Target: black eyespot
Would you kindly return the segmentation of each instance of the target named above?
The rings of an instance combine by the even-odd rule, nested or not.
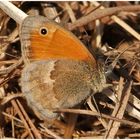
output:
[[[40,30],[40,34],[43,35],[47,35],[48,33],[48,29],[46,27],[42,27]]]

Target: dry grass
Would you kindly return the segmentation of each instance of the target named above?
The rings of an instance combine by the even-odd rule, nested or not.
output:
[[[105,63],[105,68],[112,70],[112,72],[107,74],[107,83],[113,85],[100,93],[97,93],[93,98],[91,97],[81,105],[81,109],[62,109],[56,110],[65,114],[58,120],[56,120],[52,126],[48,127],[47,122],[40,120],[35,116],[27,105],[20,88],[20,77],[23,66],[21,58],[21,50],[20,41],[18,35],[18,24],[5,14],[4,12],[0,11],[0,88],[0,137],[2,138],[6,137],[11,138],[140,138],[140,99],[140,54],[140,38],[139,31],[140,33],[139,25],[140,19],[138,11],[140,7],[138,2],[103,2],[105,3],[89,2],[83,2],[30,2],[12,2],[17,6],[28,14],[34,15],[39,14],[46,16],[60,23],[75,34],[80,40],[84,42],[89,49],[92,50],[97,57],[97,60],[101,56]],[[118,7],[114,13],[109,7]],[[119,6],[123,6],[123,8],[119,8]],[[98,11],[102,9],[105,11]],[[95,103],[94,98],[96,100],[96,106]]]

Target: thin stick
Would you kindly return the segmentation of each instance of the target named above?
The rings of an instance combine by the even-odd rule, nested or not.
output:
[[[9,74],[11,72],[21,64],[23,60],[21,59],[23,58],[20,58],[17,63],[14,64],[6,68],[1,70],[0,68],[0,75],[5,74]]]
[[[101,5],[101,9],[95,10],[97,11],[92,12],[86,16],[84,16],[79,19],[73,23],[68,25],[69,30],[72,30],[76,28],[77,27],[85,25],[92,21],[97,20],[95,19],[100,19],[107,16],[111,16],[119,12],[124,11],[130,12],[139,11],[140,9],[140,5],[136,6],[138,5],[134,6],[123,6],[110,8],[102,9],[103,8]],[[113,16],[113,21],[114,19],[116,23],[117,22],[120,26],[124,27],[125,26],[126,27],[128,32],[133,35],[133,36],[139,40],[140,40],[140,35],[134,30],[129,26],[127,24],[127,27],[124,25],[126,25],[125,21],[124,23],[122,20],[120,24],[120,19],[119,21],[117,17],[114,18]],[[95,5],[95,3],[97,7],[98,5],[98,3],[96,2],[92,3]],[[129,31],[130,29],[131,31],[131,32]]]
[[[26,14],[14,5],[11,3],[7,1],[0,1],[0,8],[8,15],[12,18],[19,24],[21,24],[23,21],[28,15]]]
[[[15,100],[11,100],[11,102],[13,106],[17,112],[25,127],[29,134],[31,138],[34,138],[33,133],[30,129],[30,128],[22,113],[18,106],[16,101]]]
[[[12,115],[5,112],[2,112],[2,114],[9,118],[17,121],[18,122],[22,123],[23,125],[23,122],[19,119],[13,116]]]
[[[68,122],[67,126],[65,130],[64,137],[65,139],[72,138],[72,134],[73,134],[76,123],[77,122],[78,114],[68,114]]]
[[[42,124],[39,125],[43,128],[44,128],[42,129],[43,131],[47,132],[49,135],[53,136],[54,138],[56,138],[56,139],[62,139],[61,137],[58,136],[53,132],[52,131],[45,127]],[[44,130],[43,129],[44,129]]]
[[[30,126],[30,127],[36,138],[41,139],[42,138],[38,130],[34,125],[32,121],[31,121],[29,117],[25,111],[23,107],[19,101],[19,100],[16,99],[16,101],[21,111],[24,116],[24,117]]]
[[[96,109],[92,103],[91,99],[91,95],[87,101],[88,106],[89,106],[92,111],[97,112],[99,110],[96,110]],[[107,128],[107,122],[104,118],[98,117],[98,120],[101,122],[105,129]],[[93,98],[94,98],[94,97],[93,96]],[[95,100],[95,102],[96,102],[96,101]]]
[[[102,8],[92,12],[86,16],[84,16],[79,19],[70,25],[70,30],[72,30],[77,27],[85,25],[92,21],[94,21],[98,19],[100,19],[107,16],[111,16],[122,11],[132,12],[137,11],[139,11],[140,9],[140,5],[135,5],[137,6],[125,6],[115,7],[103,9]]]
[[[127,86],[128,87],[124,87],[126,88],[125,94],[124,92],[124,96],[122,100],[119,104],[121,105],[117,107],[116,110],[115,112],[114,110],[114,114],[111,114],[117,118],[122,119],[124,115],[128,102],[130,97],[132,85],[132,81],[130,81]],[[115,137],[116,135],[120,126],[120,122],[112,121],[108,122],[111,124],[109,128],[108,126],[108,130],[105,136],[105,138],[110,139],[116,138]],[[123,95],[121,95],[121,99],[122,97]],[[121,84],[120,87],[122,87]],[[120,93],[122,94],[122,92]]]
[[[128,120],[116,118],[116,117],[111,116],[101,113],[103,114],[100,114],[96,112],[88,110],[76,109],[59,109],[54,111],[55,112],[64,112],[78,114],[82,114],[86,115],[97,116],[102,117],[107,119],[111,119],[122,123],[125,124],[133,126],[137,128],[140,128],[140,124],[138,123],[133,122]]]
[[[140,34],[136,32],[133,28],[130,27],[132,26],[130,26],[118,17],[114,15],[110,17],[112,18],[110,19],[113,19],[116,23],[122,27],[137,39],[140,40]],[[125,5],[123,9],[123,5],[121,10],[121,7],[117,7],[118,9],[118,13],[119,11],[127,10],[126,11],[130,12],[132,9],[132,11],[135,10],[133,11],[140,9],[138,8],[139,6],[140,5],[136,6],[132,6],[128,7],[126,5],[126,9],[125,9]],[[95,6],[99,6],[100,4],[97,2],[92,2]],[[104,9],[103,5],[102,7],[101,5],[101,9]],[[120,10],[119,9],[120,8]]]

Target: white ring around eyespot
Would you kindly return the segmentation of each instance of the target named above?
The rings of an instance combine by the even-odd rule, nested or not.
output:
[[[45,36],[48,35],[48,28],[46,27],[41,27],[39,31],[39,33],[41,36]],[[43,28],[46,32],[44,35],[42,32]]]

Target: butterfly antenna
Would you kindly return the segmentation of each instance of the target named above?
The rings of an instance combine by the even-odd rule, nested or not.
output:
[[[113,70],[120,58],[124,53],[126,51],[132,47],[133,47],[133,45],[128,47],[124,50],[124,51],[120,53],[108,67],[106,71],[106,76],[110,75],[111,74]]]

